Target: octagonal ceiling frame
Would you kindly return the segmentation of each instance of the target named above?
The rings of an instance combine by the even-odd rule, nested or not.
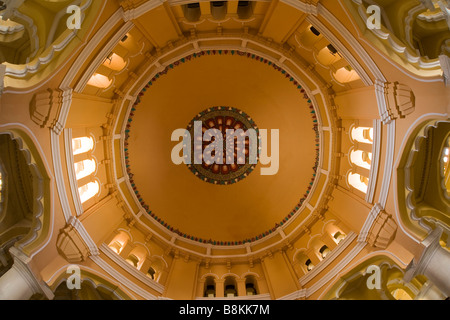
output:
[[[276,64],[282,68],[292,76],[305,90],[311,100],[318,117],[319,130],[322,128],[321,116],[317,106],[316,100],[312,92],[296,74],[280,60],[289,61],[295,65],[295,61],[284,54],[277,51],[253,39],[238,37],[215,36],[201,39],[198,38],[182,44],[180,47],[176,47],[153,60],[151,66],[148,67],[144,75],[148,73],[151,68],[155,67],[151,73],[142,80],[143,76],[139,77],[135,82],[142,83],[133,94],[129,94],[131,90],[124,94],[127,98],[123,101],[129,101],[127,113],[128,115],[138,94],[142,89],[165,65],[169,65],[190,54],[208,50],[238,50],[247,53],[255,54]],[[323,174],[321,170],[323,158],[323,145],[321,142],[320,147],[320,159],[316,178],[307,198],[297,212],[282,226],[278,230],[283,229],[298,217],[298,216],[308,204],[308,201],[314,193],[320,175]],[[240,46],[223,45],[224,40],[238,40],[251,42],[267,50],[271,50],[282,58],[277,61],[271,56],[253,49]],[[154,220],[148,217],[159,229],[179,241],[190,243],[205,248],[211,247],[210,245],[184,238],[175,234]],[[121,150],[122,172],[123,176],[128,177],[125,165],[125,158],[123,153],[124,147],[124,138],[126,122],[125,120],[122,125],[121,144]],[[135,214],[128,203],[128,209],[139,219],[142,215],[147,217],[148,215],[142,207],[134,192],[130,191],[135,203],[140,209],[139,213]],[[185,52],[181,53],[162,64],[158,61],[174,52],[179,52],[184,46],[192,46]],[[219,247],[226,250],[231,249],[243,249],[247,247],[245,244],[229,246],[216,245],[213,247]],[[220,45],[215,46],[211,45],[207,46],[203,46],[198,42],[203,41],[211,41],[213,40],[222,41]],[[251,243],[250,246],[260,243],[277,235],[279,231],[268,235],[262,239],[257,240]],[[315,83],[311,76],[304,71],[304,66],[297,68],[302,71],[304,76],[308,77],[311,82]],[[128,178],[125,178],[128,189],[133,190]],[[314,213],[314,209],[310,214],[306,219],[310,218]],[[334,145],[331,137],[330,149]],[[325,187],[318,198],[322,198]],[[332,157],[329,157],[329,166],[331,165]],[[314,91],[320,90],[320,86],[316,84],[317,89]],[[323,141],[323,134],[321,133],[320,140]],[[122,195],[127,204],[126,197],[122,193]],[[284,241],[284,236],[282,235],[280,241]],[[330,180],[327,174],[326,183]],[[123,192],[119,187],[119,193]],[[302,226],[297,226],[296,230],[300,228]],[[320,92],[323,98],[323,93]],[[118,176],[116,172],[115,177]]]
[[[57,130],[64,128],[71,102],[72,94],[71,84],[78,72],[81,65],[90,54],[88,48],[92,49],[96,47],[108,30],[121,21],[128,21],[137,17],[158,6],[161,2],[157,0],[147,2],[138,8],[124,12],[122,8],[118,9],[94,36],[85,49],[77,59],[60,86],[66,97],[63,103],[61,111],[59,115],[57,124],[52,132],[52,148],[56,143],[61,130]],[[379,89],[386,81],[386,80],[374,62],[364,49],[351,34],[326,8],[319,4],[313,10],[310,6],[303,8],[305,4],[301,2],[292,3],[286,2],[296,8],[314,14],[318,13],[330,22],[344,37],[357,52],[375,78],[376,95],[380,113],[384,124],[388,125],[395,124],[395,120],[387,119],[383,116],[386,112],[386,99],[383,97],[384,91]],[[383,186],[391,184],[389,180],[392,164],[391,153],[388,152],[386,156],[387,164],[385,168],[385,172],[388,176],[384,175]],[[86,232],[82,232],[87,244],[93,245],[92,240]],[[57,185],[60,196],[64,189],[64,182],[58,181]],[[69,209],[67,196],[62,198],[63,208]],[[55,162],[55,172],[62,175],[62,167]],[[204,255],[197,252],[191,251],[191,253],[208,258],[214,258],[210,255]],[[219,246],[223,249],[237,249],[237,246]],[[392,137],[388,142],[387,148],[393,150]],[[285,242],[288,236],[281,234],[282,240],[277,243]],[[367,77],[367,73],[364,69],[360,69],[363,73],[361,78]],[[374,222],[368,218],[365,225],[370,225]],[[207,252],[211,250],[211,245],[206,245]],[[65,212],[66,220],[72,214]],[[251,251],[241,256],[248,257],[248,253],[257,254]],[[173,242],[165,240],[169,245],[174,246]],[[188,249],[176,246],[179,249],[186,251]],[[385,201],[381,201],[381,206],[384,207]],[[315,96],[309,96],[313,100]],[[313,105],[316,105],[316,101],[313,101]],[[389,188],[381,188],[386,191]],[[268,238],[264,238],[260,241],[264,241]],[[233,256],[225,256],[230,259]],[[200,245],[197,241],[193,243]],[[247,245],[243,246],[248,250]],[[192,241],[186,239],[180,239],[183,240]]]

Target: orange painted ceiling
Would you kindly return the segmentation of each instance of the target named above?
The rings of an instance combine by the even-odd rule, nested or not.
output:
[[[265,63],[237,55],[206,55],[182,64],[161,77],[146,91],[134,113],[128,140],[128,151],[130,167],[135,185],[140,195],[153,213],[181,232],[203,239],[238,241],[250,238],[272,228],[295,208],[305,193],[313,176],[316,157],[316,133],[313,129],[313,122],[309,105],[300,91],[284,74]],[[214,106],[230,106],[246,112],[255,122],[259,128],[268,130],[275,129],[280,129],[280,165],[278,173],[272,176],[260,175],[261,163],[247,178],[232,185],[222,186],[200,181],[184,164],[176,165],[171,162],[171,153],[177,142],[171,142],[172,131],[186,127],[199,112]]]

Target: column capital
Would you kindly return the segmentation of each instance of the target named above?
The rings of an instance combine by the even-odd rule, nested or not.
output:
[[[408,282],[412,280],[416,276],[423,273],[431,259],[433,255],[440,245],[439,240],[443,230],[439,227],[435,228],[422,243],[425,247],[425,248],[418,262],[414,262],[414,258],[407,267],[406,270],[404,279]]]
[[[12,267],[23,277],[34,293],[40,292],[40,287],[37,280],[34,275],[29,266],[31,259],[15,247],[11,247],[10,250],[11,255],[14,259],[14,263]]]
[[[22,281],[26,283],[29,288],[29,293],[32,294],[28,297],[20,297],[30,299],[33,294],[40,293],[44,294],[49,300],[53,299],[54,295],[51,290],[44,281],[38,279],[31,269],[30,264],[32,259],[20,250],[13,246],[9,251],[14,261],[13,265],[10,270],[20,277]]]
[[[450,270],[447,268],[450,263],[450,252],[442,247],[440,244],[440,240],[443,230],[441,226],[437,226],[422,243],[426,247],[423,252],[418,262],[413,261],[407,266],[404,278],[404,281],[409,282],[417,275],[424,275],[446,295],[450,296]]]

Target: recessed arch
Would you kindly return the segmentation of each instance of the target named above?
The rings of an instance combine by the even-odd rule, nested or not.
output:
[[[448,229],[450,222],[447,212],[450,201],[445,187],[442,183],[441,166],[441,161],[442,149],[447,139],[450,126],[450,121],[447,119],[432,119],[426,120],[424,119],[412,130],[410,135],[405,138],[405,148],[399,159],[397,170],[397,189],[399,216],[403,224],[415,237],[424,238],[440,223],[444,224]]]
[[[79,40],[88,38],[92,32],[97,17],[104,9],[107,1],[102,1],[82,0],[79,5],[82,12],[83,23],[80,29],[75,31],[67,28],[47,47],[45,47],[47,43],[43,40],[40,41],[36,26],[33,20],[30,16],[36,13],[38,6],[33,9],[28,8],[28,12],[24,13],[19,10],[14,10],[15,19],[25,26],[29,29],[30,39],[30,49],[32,52],[29,62],[21,64],[7,64],[5,80],[5,92],[18,92],[15,90],[28,90],[35,86],[42,86],[53,78],[66,64],[74,54],[74,52],[81,45]],[[41,10],[38,15],[46,16],[50,13],[42,6]],[[51,37],[51,32],[49,29],[49,34]]]
[[[208,277],[213,277],[217,280],[222,278],[217,275],[218,274],[212,273],[206,273],[202,275],[200,279],[206,279]]]
[[[387,270],[400,280],[403,280],[405,265],[389,252],[385,251],[375,252],[359,260],[348,266],[343,270],[335,278],[322,293],[319,299],[328,300],[338,300],[342,299],[363,300],[377,299],[378,300],[394,300],[389,291],[389,289],[384,281],[380,290],[370,290],[365,283],[372,272],[367,271],[370,266],[377,266],[385,275]],[[402,285],[407,285],[404,281]]]
[[[124,230],[118,230],[117,234],[114,237],[110,242],[108,246],[115,252],[118,254],[120,254],[127,244],[131,242],[132,240],[131,235],[128,231]]]
[[[82,284],[85,281],[91,284],[95,288],[104,288],[106,289],[119,300],[136,300],[137,298],[131,293],[127,289],[123,288],[122,284],[104,274],[103,274],[96,270],[90,268],[86,266],[81,265],[77,267],[79,267],[80,271],[80,279]],[[55,292],[57,288],[61,285],[65,285],[65,283],[70,277],[71,273],[67,273],[68,268],[74,265],[64,265],[58,270],[53,274],[47,282],[51,291]]]
[[[30,228],[28,233],[19,241],[14,245],[19,249],[31,257],[38,253],[48,241],[52,233],[53,221],[53,209],[52,204],[53,190],[51,187],[51,181],[53,178],[48,168],[48,164],[40,145],[32,132],[26,127],[20,124],[9,124],[0,126],[0,135],[8,137],[17,144],[17,150],[22,156],[34,179],[34,184],[32,188],[32,198],[33,204],[31,213],[32,217]]]

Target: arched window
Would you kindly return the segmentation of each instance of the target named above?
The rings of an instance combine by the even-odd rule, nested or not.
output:
[[[373,144],[373,128],[365,127],[356,127],[352,129],[351,134],[351,138],[355,141],[362,143]]]
[[[336,48],[331,44],[328,44],[330,45],[326,45],[328,46],[326,47],[331,54],[334,55],[338,54],[338,52]]]
[[[128,242],[130,238],[125,232],[121,231],[120,233],[116,235],[112,241],[110,242],[109,246],[112,250],[118,254],[120,254]]]
[[[148,254],[147,250],[144,246],[140,245],[136,245],[134,249],[130,252],[126,260],[126,261],[140,270]],[[156,269],[155,272],[156,274]]]
[[[225,17],[227,13],[227,1],[212,1],[211,0],[210,5],[211,14],[215,20],[223,20]]]
[[[74,155],[82,154],[93,150],[94,146],[94,141],[92,137],[79,137],[81,138],[76,138],[72,139],[72,150]]]
[[[315,27],[311,26],[309,29],[315,36],[319,36],[320,34],[320,33]]]
[[[165,261],[160,257],[156,256],[152,256],[148,258],[149,253],[144,247],[140,247],[140,252],[136,252],[136,255],[141,258],[142,264],[143,265],[145,264],[144,260],[147,259],[146,261],[151,261],[151,262],[147,270],[147,271],[146,275],[152,279],[158,282],[161,280],[161,277],[166,269],[167,265]]]
[[[236,283],[235,278],[230,276],[225,278],[224,287],[225,291],[224,293],[225,297],[233,297],[237,296]]]
[[[342,233],[339,231],[337,232],[333,235],[334,241],[338,244],[343,240],[345,239],[346,235]]]
[[[337,70],[334,74],[335,79],[339,82],[345,84],[343,83],[348,83],[360,79],[360,77],[356,71],[354,70],[349,66],[347,67],[343,67]]]
[[[76,179],[79,180],[90,175],[95,172],[96,168],[96,164],[95,160],[92,159],[88,160],[90,159],[86,160],[85,160],[75,163],[75,169]]]
[[[136,255],[132,254],[131,254],[127,257],[126,261],[131,265],[137,268],[140,261],[140,260]]]
[[[216,290],[214,277],[210,277],[212,276],[208,277],[207,277],[205,281],[204,292],[204,297],[209,297],[211,298],[216,296]]]
[[[319,249],[320,256],[321,254],[322,259],[323,259],[327,258],[325,257],[332,251],[325,245],[323,246]]]
[[[89,80],[87,84],[101,89],[105,89],[109,87],[112,83],[112,80],[110,79],[106,76],[95,72]]]
[[[109,246],[112,250],[118,254],[120,253],[122,249],[122,245],[118,242],[114,242],[109,245]]]
[[[310,259],[307,259],[306,263],[305,261],[305,264],[307,271],[311,271],[314,267],[314,265]]]
[[[106,59],[103,64],[105,66],[110,69],[115,71],[119,71],[123,70],[126,66],[127,64],[125,60],[122,57],[115,53],[111,53]]]
[[[359,150],[352,150],[350,154],[350,161],[354,164],[360,167],[365,168],[370,170],[372,161],[372,154],[373,153]]]
[[[98,181],[94,181],[96,182],[91,182],[79,188],[78,189],[80,197],[81,203],[83,203],[90,199],[96,195],[97,195],[100,189],[100,185],[99,185]]]
[[[256,286],[256,281],[254,277],[252,276],[248,276],[245,278],[246,294],[247,296],[256,295],[258,294]]]
[[[317,55],[317,58],[318,62],[325,66],[328,66],[332,64],[341,59],[342,58],[338,55],[332,52],[329,47],[325,47],[319,51]]]
[[[249,1],[239,1],[238,4],[237,12],[239,19],[247,19],[251,17],[252,13],[252,3]]]
[[[196,3],[190,3],[182,6],[184,14],[185,17],[187,21],[191,22],[195,22],[199,20],[201,16],[200,4],[198,2]]]
[[[348,178],[348,182],[351,186],[360,191],[364,193],[367,193],[368,186],[369,180],[368,178],[356,173],[349,173]]]
[[[156,270],[152,267],[151,266],[148,270],[146,275],[150,278],[154,280],[155,280],[156,276]]]

